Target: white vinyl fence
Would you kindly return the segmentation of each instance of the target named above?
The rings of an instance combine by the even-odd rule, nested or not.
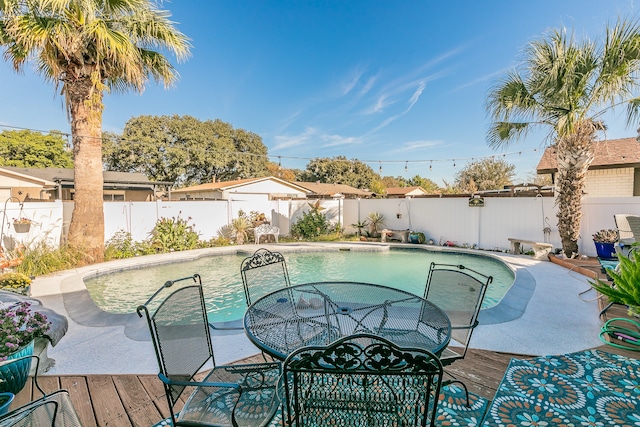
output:
[[[471,207],[467,198],[439,198],[373,199],[341,199],[321,201],[322,212],[333,223],[340,223],[347,233],[356,233],[352,224],[366,220],[369,213],[376,212],[384,216],[384,227],[390,229],[420,231],[437,244],[449,241],[458,245],[491,250],[508,250],[508,237],[552,243],[556,249],[561,247],[557,226],[555,199],[548,197],[485,197],[483,207]],[[134,240],[140,241],[146,239],[159,218],[180,217],[188,220],[203,240],[217,236],[220,229],[231,222],[241,210],[248,214],[254,211],[264,213],[272,224],[279,227],[282,235],[288,235],[291,226],[316,201],[277,201],[230,200],[220,201],[105,202],[104,206],[105,218],[105,236],[107,240],[120,230],[130,232]],[[12,226],[14,218],[20,216],[21,204],[7,202],[2,214],[2,247],[10,250],[20,244],[29,245],[43,240],[52,245],[57,245],[66,232],[73,207],[73,203],[51,202],[30,202],[22,205],[22,215],[34,220],[29,233],[16,233]],[[583,214],[579,247],[581,253],[593,256],[597,255],[590,236],[600,229],[615,228],[614,213],[640,214],[640,197],[584,197],[583,202]]]

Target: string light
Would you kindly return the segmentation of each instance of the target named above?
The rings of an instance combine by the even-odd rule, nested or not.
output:
[[[377,159],[365,160],[358,160],[363,163],[379,163],[379,170],[382,174],[383,163],[405,163],[405,172],[408,172],[408,163],[424,163],[429,162],[429,171],[433,171],[433,161],[453,161],[453,167],[455,168],[458,161],[490,159],[495,159],[498,155],[491,155],[472,158],[456,158],[447,160],[443,159],[401,160],[381,160]],[[289,156],[260,154],[249,152],[236,152],[231,154],[247,156],[258,158],[278,159],[278,166],[280,170],[282,167],[281,163],[282,159],[310,161],[316,159],[311,157]],[[19,127],[0,124],[0,128],[25,130],[47,134],[55,134],[67,139],[67,147],[72,148],[72,135],[68,133],[57,131],[47,131],[30,128]],[[524,151],[516,151],[518,152],[504,153],[500,154],[503,158],[512,155],[522,155]],[[137,141],[131,140],[124,138],[119,138],[120,142],[135,144]],[[91,136],[75,135],[81,138],[96,138]],[[540,148],[535,148],[530,151],[537,153]]]

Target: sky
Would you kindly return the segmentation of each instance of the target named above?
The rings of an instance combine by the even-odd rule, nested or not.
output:
[[[633,0],[440,1],[394,0],[305,1],[283,0],[165,0],[159,7],[170,11],[177,28],[191,39],[191,57],[181,64],[169,56],[181,77],[171,89],[151,81],[143,93],[106,94],[102,130],[120,133],[129,119],[144,115],[189,115],[204,121],[218,119],[261,136],[271,160],[287,168],[304,169],[311,158],[343,156],[363,161],[383,176],[426,177],[441,185],[453,182],[456,173],[469,162],[495,156],[516,166],[516,183],[530,180],[547,141],[540,131],[499,150],[489,147],[485,136],[490,123],[484,104],[490,88],[521,61],[524,47],[550,30],[564,28],[575,33],[577,38],[601,38],[606,25],[621,17],[640,16]],[[32,63],[21,74],[15,73],[8,62],[0,60],[0,129],[22,128],[71,132],[63,102],[53,85],[35,74]],[[627,127],[623,110],[604,116],[608,126],[606,139],[635,137],[637,125]]]

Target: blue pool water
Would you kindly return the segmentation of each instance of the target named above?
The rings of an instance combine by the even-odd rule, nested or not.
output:
[[[483,308],[493,307],[498,303],[514,282],[514,273],[502,261],[486,256],[454,252],[402,249],[393,249],[389,251],[375,252],[341,251],[323,252],[285,253],[291,284],[331,280],[367,282],[394,287],[419,295],[423,294],[430,262],[464,265],[494,278],[487,291]],[[165,281],[188,276],[197,273],[201,275],[211,321],[218,322],[240,319],[246,309],[239,266],[246,255],[222,255],[202,258],[198,260],[145,267],[106,274],[85,279],[86,286],[94,302],[103,310],[114,313],[133,313],[138,305],[143,304]]]

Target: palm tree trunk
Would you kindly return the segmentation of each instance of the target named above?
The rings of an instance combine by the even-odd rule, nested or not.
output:
[[[102,92],[94,89],[90,77],[86,76],[67,83],[68,102],[71,118],[71,128],[73,143],[74,165],[74,208],[70,226],[68,240],[70,245],[83,251],[87,257],[89,262],[101,262],[104,257],[104,225],[103,192],[102,143],[101,136]]]
[[[594,126],[590,124],[582,126],[573,134],[561,137],[557,145],[557,155],[558,175],[556,180],[557,194],[556,202],[558,206],[558,228],[565,256],[572,258],[578,256],[578,241],[580,234],[580,227],[582,215],[581,206],[581,201],[584,189],[587,171],[594,158],[593,145],[595,138]]]

